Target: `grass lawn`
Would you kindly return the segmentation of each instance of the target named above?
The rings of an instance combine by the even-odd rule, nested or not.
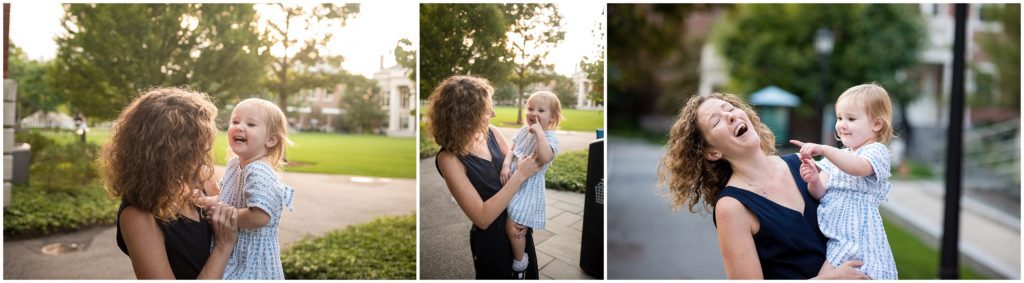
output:
[[[559,125],[559,130],[572,131],[592,132],[599,128],[604,128],[604,111],[567,109],[563,108],[562,110],[564,118]],[[501,127],[519,127],[522,125],[515,125],[516,115],[518,111],[516,107],[510,106],[495,107],[496,117],[491,120],[491,124]]]
[[[284,251],[281,256],[285,277],[289,279],[393,279],[416,280],[416,214],[403,216],[388,216],[380,217],[368,223],[349,226],[341,230],[336,230],[318,238],[305,239]]]
[[[338,174],[404,178],[415,178],[417,157],[416,148],[416,138],[400,138],[372,135],[350,135],[327,133],[293,133],[288,136],[296,144],[287,150],[290,164],[285,170],[295,172]],[[226,153],[228,149],[226,133],[219,133],[214,149],[216,163],[222,165],[226,163]],[[101,144],[109,139],[109,131],[91,131],[87,137],[90,142]]]
[[[940,255],[938,251],[931,248],[913,235],[906,231],[886,221],[885,220],[884,226],[894,257],[899,275],[899,279],[938,279],[938,271]],[[961,263],[960,272],[961,279],[989,279],[968,268]]]

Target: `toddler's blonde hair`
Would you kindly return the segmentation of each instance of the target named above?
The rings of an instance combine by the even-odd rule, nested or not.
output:
[[[855,86],[848,89],[841,94],[836,103],[837,105],[845,101],[864,108],[872,123],[877,119],[882,119],[883,128],[876,133],[876,141],[884,144],[888,144],[891,138],[895,136],[893,126],[893,107],[889,96],[886,90],[877,83],[873,82]]]
[[[542,103],[546,103],[551,112],[552,117],[551,121],[546,130],[552,130],[557,129],[560,122],[563,118],[561,114],[561,104],[559,98],[553,93],[549,91],[537,91],[532,93],[525,104],[529,105],[530,101],[536,100]]]
[[[285,151],[285,146],[294,144],[287,136],[287,132],[288,128],[286,114],[274,103],[263,99],[255,98],[249,98],[238,103],[235,107],[235,109],[247,104],[251,104],[261,111],[267,125],[267,134],[268,138],[273,136],[278,138],[278,142],[273,146],[268,149],[267,156],[271,163],[272,167],[281,171],[287,162]]]

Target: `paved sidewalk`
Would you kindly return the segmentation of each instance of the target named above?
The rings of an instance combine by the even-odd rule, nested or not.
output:
[[[1021,260],[1020,215],[1012,215],[992,209],[988,205],[968,196],[964,196],[961,200],[960,229],[960,253],[964,264],[972,266],[976,270],[994,278],[1019,280],[1021,276]],[[888,219],[896,221],[933,247],[938,247],[941,240],[942,228],[944,217],[944,182],[935,180],[911,181],[897,180],[892,182],[894,188],[890,194],[890,201],[882,203],[882,212]]]
[[[284,173],[283,181],[296,189],[293,210],[284,212],[279,232],[280,241],[285,248],[307,236],[320,236],[330,231],[346,227],[351,224],[362,223],[383,215],[407,215],[416,212],[415,179],[373,178],[356,176],[297,173]],[[130,260],[118,248],[115,241],[115,227],[108,226],[48,237],[4,242],[4,279],[135,279]],[[56,256],[46,255],[40,251],[43,246],[52,243],[79,243],[83,247],[79,251]],[[218,176],[223,173],[223,167],[218,167]]]
[[[435,157],[420,160],[420,265],[420,279],[473,279],[475,275],[472,267],[471,254],[468,246],[471,223],[451,196],[445,183],[436,170],[434,163]],[[546,201],[548,222],[545,230],[536,230],[534,234],[541,279],[594,279],[579,268],[579,260],[584,200],[584,194],[546,190]],[[562,152],[585,149],[594,138],[594,133],[566,132],[559,131],[558,136]],[[511,138],[517,129],[511,128],[500,128],[506,139]]]
[[[714,226],[710,215],[693,214],[685,210],[673,211],[668,200],[657,192],[657,167],[663,154],[663,148],[646,142],[612,137],[608,141],[608,192],[607,223],[608,279],[725,279],[725,274]]]

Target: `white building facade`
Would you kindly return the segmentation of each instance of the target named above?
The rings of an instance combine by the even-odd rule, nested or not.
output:
[[[383,127],[385,132],[388,136],[415,137],[415,128],[416,124],[415,109],[417,102],[415,92],[415,82],[409,78],[410,70],[395,64],[394,66],[381,70],[374,74],[373,79],[377,84],[380,89],[382,97],[382,103],[381,108],[388,113],[388,118]]]

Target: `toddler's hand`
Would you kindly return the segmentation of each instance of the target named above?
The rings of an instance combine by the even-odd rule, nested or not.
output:
[[[806,155],[810,157],[822,155],[824,152],[824,146],[819,144],[811,143],[805,143],[800,141],[794,140],[790,140],[791,143],[801,148],[800,149],[801,158]]]
[[[541,126],[539,122],[534,122],[534,123],[530,125],[530,131],[535,134],[538,135],[542,135],[544,134],[544,130],[543,126]]]
[[[510,168],[509,169],[510,166],[506,163],[507,164],[503,164],[500,175],[500,179],[503,186],[508,181],[511,175]]]

